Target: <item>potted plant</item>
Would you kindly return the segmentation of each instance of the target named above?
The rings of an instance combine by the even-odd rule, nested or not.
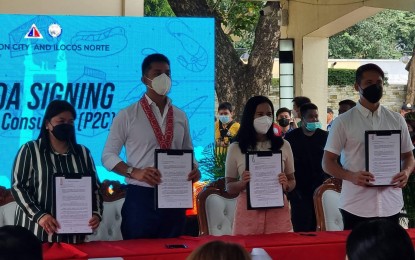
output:
[[[214,142],[205,147],[202,153],[203,157],[199,162],[199,168],[210,181],[214,181],[224,177],[225,175],[225,165],[227,149],[228,148],[224,147],[216,146]]]

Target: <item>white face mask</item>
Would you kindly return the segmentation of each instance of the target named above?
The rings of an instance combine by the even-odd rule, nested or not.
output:
[[[151,88],[158,94],[161,95],[166,95],[169,90],[170,90],[171,86],[171,78],[164,73],[156,77],[151,80],[146,77],[147,79],[151,81],[151,87],[149,86]]]
[[[254,120],[253,124],[255,129],[258,134],[266,134],[270,128],[272,124],[272,118],[268,116],[264,116],[254,119]]]

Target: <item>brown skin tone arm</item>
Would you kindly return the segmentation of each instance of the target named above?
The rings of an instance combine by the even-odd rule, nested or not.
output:
[[[159,170],[153,167],[147,167],[142,169],[136,168],[135,167],[131,173],[131,177],[131,178],[135,179],[139,181],[145,182],[152,186],[153,186],[157,185],[161,183],[161,178],[162,176]],[[128,167],[127,163],[122,162],[120,162],[111,170],[121,175],[126,177],[130,177],[126,174]],[[198,181],[200,179],[201,175],[196,165],[194,165],[194,167],[192,171],[188,174],[188,180],[194,182]]]
[[[355,185],[364,186],[370,185],[370,182],[374,181],[374,176],[370,172],[364,171],[352,172],[344,169],[337,163],[338,155],[324,150],[323,160],[322,161],[323,170],[327,173],[333,176],[333,177],[349,181],[355,184]]]
[[[236,178],[227,177],[225,178],[226,184],[226,189],[228,193],[233,194],[238,194],[246,188],[246,186],[250,179],[250,175],[249,171],[245,171],[242,173],[241,180],[239,180]]]
[[[249,171],[244,171],[241,180],[238,180],[235,178],[226,177],[226,188],[228,193],[233,194],[238,194],[245,189],[247,184],[250,180],[250,175]],[[295,187],[296,183],[295,178],[293,173],[289,174],[281,173],[278,176],[279,183],[283,186],[283,191],[288,192],[292,191]]]
[[[190,179],[193,183],[199,181],[201,177],[201,174],[199,170],[198,171],[198,166],[195,164],[194,163],[192,171],[188,174],[188,181],[190,181]]]
[[[45,215],[39,219],[38,223],[48,234],[52,234],[56,232],[57,232],[60,227],[59,223],[57,221],[52,215],[48,214]]]
[[[405,187],[408,181],[408,179],[411,174],[413,170],[415,165],[414,158],[412,151],[409,152],[401,154],[401,158],[403,162],[402,169],[402,171],[397,174],[393,177],[392,182],[396,188],[401,188]]]
[[[296,186],[296,182],[295,178],[294,173],[289,174],[281,173],[277,176],[279,177],[279,181],[283,186],[283,188],[284,192],[288,192],[292,191],[295,187]],[[285,180],[286,178],[286,184],[285,182],[284,178]]]
[[[374,177],[372,173],[365,171],[352,172],[344,169],[339,165],[337,161],[338,155],[327,151],[325,151],[323,157],[322,165],[324,171],[328,173],[334,177],[352,182],[356,185],[362,186],[366,186],[370,185],[370,182],[374,181]],[[396,174],[393,178],[392,183],[396,185],[393,185],[398,188],[403,188],[407,183],[409,177],[415,165],[413,156],[412,151],[406,153],[400,154],[403,162],[403,167],[402,171]]]
[[[40,218],[40,219],[38,223],[48,234],[52,234],[57,232],[60,227],[59,223],[58,222],[52,215],[48,214],[47,214]],[[94,230],[97,229],[100,223],[100,218],[96,215],[94,213],[88,223],[88,227],[89,225],[93,231]]]
[[[131,173],[131,178],[135,179],[139,181],[145,182],[152,186],[154,186],[161,183],[161,173],[156,168],[152,167],[147,167],[142,169],[136,168],[135,167]],[[128,166],[125,162],[120,162],[111,170],[123,176],[128,177],[130,177],[126,174]]]

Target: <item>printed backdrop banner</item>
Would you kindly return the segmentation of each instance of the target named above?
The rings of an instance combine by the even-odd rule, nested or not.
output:
[[[77,112],[76,127],[77,141],[90,149],[93,155],[100,179],[124,179],[119,175],[106,171],[101,162],[101,155],[113,118],[119,110],[139,100],[147,89],[141,81],[141,63],[146,56],[153,53],[164,53],[171,61],[172,88],[169,95],[175,105],[184,110],[189,118],[196,159],[200,158],[203,148],[213,141],[214,103],[214,20],[209,18],[158,18],[124,17],[52,16],[20,15],[0,15],[0,139],[2,171],[0,173],[0,186],[10,187],[10,180],[14,159],[20,147],[26,142],[37,138],[45,109],[50,101],[63,98],[73,104]]]

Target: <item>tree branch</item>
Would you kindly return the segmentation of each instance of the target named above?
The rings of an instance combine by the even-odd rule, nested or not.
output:
[[[266,7],[270,7],[272,11],[266,15],[260,16],[255,32],[255,39],[248,62],[248,66],[249,65],[254,68],[259,72],[262,73],[265,71],[272,72],[272,65],[270,68],[269,64],[273,62],[277,52],[278,48],[278,43],[280,36],[280,27],[278,24],[278,12],[280,7],[278,2],[267,2]]]

